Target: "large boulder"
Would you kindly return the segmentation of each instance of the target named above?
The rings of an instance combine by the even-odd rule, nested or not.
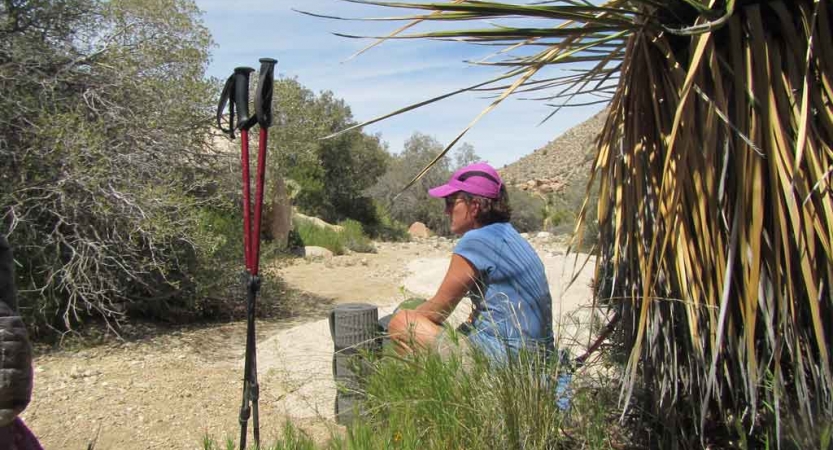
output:
[[[423,223],[417,221],[410,225],[408,232],[412,238],[429,238],[432,234],[431,230]]]
[[[331,224],[319,218],[305,215],[297,212],[294,212],[294,217],[299,220],[305,221],[311,223],[317,227],[330,229],[339,233],[343,231],[343,226]]]

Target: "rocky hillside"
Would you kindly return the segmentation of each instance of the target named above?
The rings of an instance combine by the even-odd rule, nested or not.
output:
[[[538,150],[499,170],[501,175],[507,184],[516,186],[523,190],[534,191],[541,193],[559,192],[573,183],[584,183],[588,176],[594,154],[595,144],[595,139],[602,129],[608,110],[603,110],[591,118],[567,131],[557,138]]]

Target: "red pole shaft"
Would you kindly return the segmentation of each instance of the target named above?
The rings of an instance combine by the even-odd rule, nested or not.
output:
[[[251,235],[251,221],[250,216],[251,212],[250,203],[250,186],[249,153],[248,130],[241,130],[241,141],[243,192],[243,216],[244,238],[244,255],[246,268],[251,272],[252,268]]]
[[[252,274],[257,276],[259,265],[260,230],[261,228],[261,216],[263,199],[266,162],[266,149],[268,137],[268,130],[262,127],[259,132],[259,143],[256,182],[255,216],[254,231],[251,237],[253,241],[251,257],[252,263]]]

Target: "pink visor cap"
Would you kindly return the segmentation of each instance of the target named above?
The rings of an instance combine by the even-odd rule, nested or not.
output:
[[[433,188],[428,191],[429,195],[436,198],[443,198],[461,191],[471,194],[494,199],[500,198],[500,191],[503,184],[499,174],[489,165],[485,163],[477,163],[459,169],[454,173],[446,184]]]

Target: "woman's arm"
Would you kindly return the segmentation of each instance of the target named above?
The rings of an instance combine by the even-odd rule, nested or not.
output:
[[[416,308],[415,312],[419,313],[438,325],[442,324],[448,317],[460,301],[475,284],[476,274],[475,269],[468,260],[457,254],[453,254],[449,268],[436,294],[430,299]]]

